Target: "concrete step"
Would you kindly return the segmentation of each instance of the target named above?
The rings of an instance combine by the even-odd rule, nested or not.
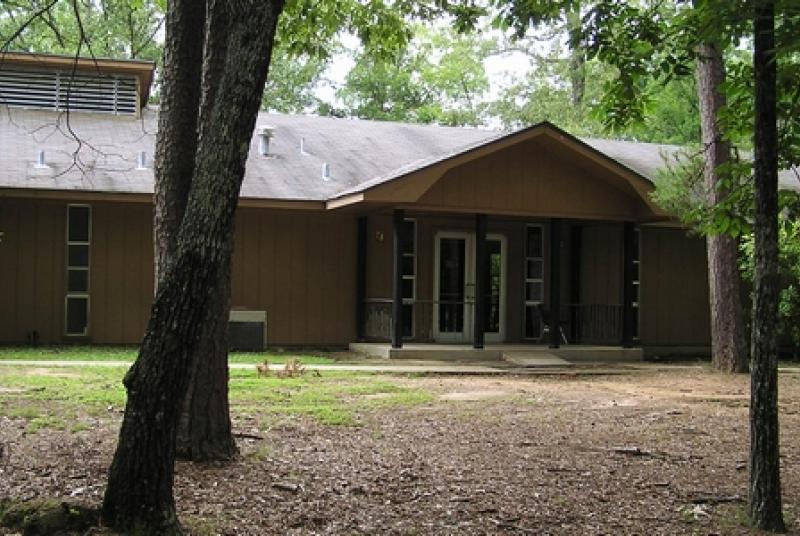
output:
[[[545,351],[505,351],[502,356],[503,360],[518,366],[527,368],[550,367],[572,367],[573,364],[552,353]]]

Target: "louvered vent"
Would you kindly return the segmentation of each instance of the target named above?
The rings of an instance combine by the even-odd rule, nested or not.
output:
[[[51,70],[3,69],[0,72],[0,104],[17,107],[39,108],[60,111],[64,110],[101,112],[132,115],[137,113],[137,88],[135,76]]]

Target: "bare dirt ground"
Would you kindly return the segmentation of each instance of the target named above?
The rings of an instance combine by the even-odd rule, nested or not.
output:
[[[740,526],[746,498],[748,433],[748,377],[718,375],[701,368],[677,368],[610,376],[398,378],[394,380],[436,393],[438,401],[410,408],[375,409],[362,414],[360,427],[324,426],[305,418],[286,419],[265,433],[250,419],[235,417],[236,431],[261,435],[264,439],[240,439],[241,459],[226,466],[178,464],[175,494],[181,518],[198,534],[649,534],[756,534]],[[0,464],[0,495],[20,499],[44,496],[73,497],[93,504],[100,501],[119,423],[119,416],[99,420],[95,428],[76,433],[48,430],[26,435],[24,420],[0,418],[0,440],[8,451]],[[782,478],[789,534],[800,534],[797,512],[800,508],[800,374],[786,373],[780,379]]]

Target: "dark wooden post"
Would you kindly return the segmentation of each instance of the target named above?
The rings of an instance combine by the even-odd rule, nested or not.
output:
[[[402,261],[403,259],[402,250],[404,223],[404,211],[401,209],[395,209],[393,213],[393,273],[392,316],[392,348],[402,348],[403,327],[402,308],[403,303],[402,296]]]
[[[560,339],[561,331],[560,320],[561,298],[560,294],[561,278],[561,219],[552,218],[550,221],[550,253],[549,257],[550,263],[550,325],[549,327],[551,340],[550,347],[556,349],[560,347]]]
[[[580,343],[581,293],[582,249],[582,226],[578,224],[573,224],[570,233],[570,260],[571,264],[570,269],[571,273],[570,292],[570,317],[571,323],[570,342],[575,343]]]
[[[357,339],[362,342],[365,338],[366,306],[366,279],[367,257],[367,217],[359,217],[357,221],[357,248],[356,271],[356,319]]]
[[[623,225],[623,269],[622,326],[622,347],[629,348],[633,346],[633,318],[634,313],[633,302],[633,266],[635,243],[635,227],[633,222],[625,222]]]
[[[484,334],[486,323],[486,296],[487,292],[486,285],[487,274],[486,243],[486,234],[487,220],[485,214],[476,214],[475,221],[475,283],[474,290],[475,294],[474,298],[473,347],[481,350],[484,346]]]

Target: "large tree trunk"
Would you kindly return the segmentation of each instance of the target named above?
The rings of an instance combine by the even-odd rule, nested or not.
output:
[[[741,295],[741,277],[738,267],[738,244],[735,238],[724,234],[708,235],[707,242],[708,274],[710,295],[712,354],[712,365],[718,370],[729,372],[748,372],[748,360]],[[724,137],[717,118],[720,110],[725,106],[725,99],[719,88],[725,78],[723,57],[716,43],[703,43],[698,48],[698,61],[696,71],[697,88],[701,119],[702,141],[704,152],[704,175],[709,204],[715,205],[726,198],[727,189],[721,187],[719,167],[730,161],[730,144]]]
[[[776,74],[774,43],[774,1],[759,0],[755,2],[754,23],[755,128],[754,145],[755,194],[754,299],[752,343],[750,419],[749,496],[748,509],[751,523],[757,528],[775,531],[786,531],[782,515],[780,476],[777,365],[777,334],[779,283],[778,260],[778,221]]]
[[[226,461],[234,457],[238,451],[233,437],[229,411],[228,388],[228,319],[230,307],[230,261],[218,275],[205,321],[207,328],[202,334],[196,357],[196,365],[191,372],[189,384],[183,406],[176,441],[176,456],[181,459],[196,461]],[[214,0],[207,0],[206,36],[203,57],[203,87],[202,94],[196,103],[196,114],[199,118],[199,136],[209,136],[209,130],[217,127],[206,120],[213,108],[228,53],[226,40],[229,23],[225,3]],[[233,228],[225,243],[233,250]]]
[[[202,85],[203,49],[206,13],[204,4],[189,0],[173,0],[168,3],[165,24],[165,41],[154,166],[154,250],[156,281],[160,282],[175,253],[178,230],[184,214],[192,181],[198,138],[198,120]]]
[[[103,520],[119,531],[158,534],[180,533],[172,490],[174,475],[175,439],[180,410],[202,334],[205,330],[206,311],[213,302],[213,288],[230,261],[229,239],[232,234],[235,212],[252,134],[269,63],[277,19],[283,5],[282,1],[241,0],[225,3],[230,22],[227,34],[228,52],[216,97],[205,119],[215,126],[201,135],[196,155],[194,175],[186,209],[176,241],[176,254],[161,278],[147,330],[138,358],[125,377],[128,398],[118,444],[110,470],[103,506]]]

